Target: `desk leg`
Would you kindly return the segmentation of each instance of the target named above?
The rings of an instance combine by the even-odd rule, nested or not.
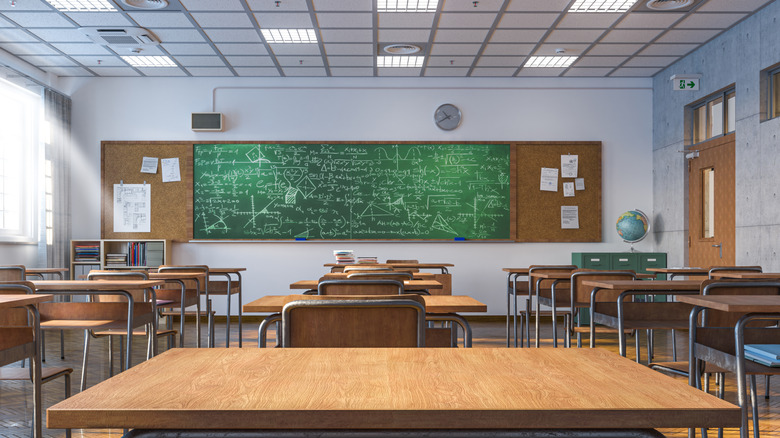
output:
[[[231,278],[229,274],[227,274],[227,287],[226,296],[227,300],[226,317],[226,348],[230,348],[230,328],[231,306]]]
[[[510,340],[511,334],[510,329],[511,297],[511,288],[513,284],[511,280],[512,276],[512,272],[507,274],[506,297],[506,347],[509,348],[510,346]],[[515,309],[516,312],[516,306]]]
[[[236,272],[238,283],[238,322],[239,334],[238,338],[239,348],[242,348],[243,326],[242,328],[242,283],[241,274],[238,272]]]

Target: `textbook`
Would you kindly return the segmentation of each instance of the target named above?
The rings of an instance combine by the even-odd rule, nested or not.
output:
[[[780,367],[780,345],[776,344],[745,344],[745,358],[763,365],[771,367]]]

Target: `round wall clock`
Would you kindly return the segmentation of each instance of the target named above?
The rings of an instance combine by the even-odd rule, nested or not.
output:
[[[440,129],[450,131],[448,130],[453,130],[459,126],[461,122],[461,112],[459,108],[451,104],[441,104],[436,110],[434,114],[434,120],[436,124]]]

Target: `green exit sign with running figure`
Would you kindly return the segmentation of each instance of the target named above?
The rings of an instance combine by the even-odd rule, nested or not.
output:
[[[673,89],[679,91],[685,90],[694,91],[699,90],[700,77],[690,77],[678,76],[676,75],[671,78]]]

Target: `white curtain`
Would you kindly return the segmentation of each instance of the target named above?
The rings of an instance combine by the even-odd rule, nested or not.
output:
[[[45,213],[42,221],[40,246],[45,248],[46,257],[45,262],[48,267],[64,268],[69,266],[70,257],[71,222],[70,199],[71,118],[71,98],[47,88],[44,92],[44,102],[45,106],[44,117],[49,126],[49,139],[45,147],[45,158],[51,165],[51,188],[52,192],[51,219],[51,239],[47,238]]]

